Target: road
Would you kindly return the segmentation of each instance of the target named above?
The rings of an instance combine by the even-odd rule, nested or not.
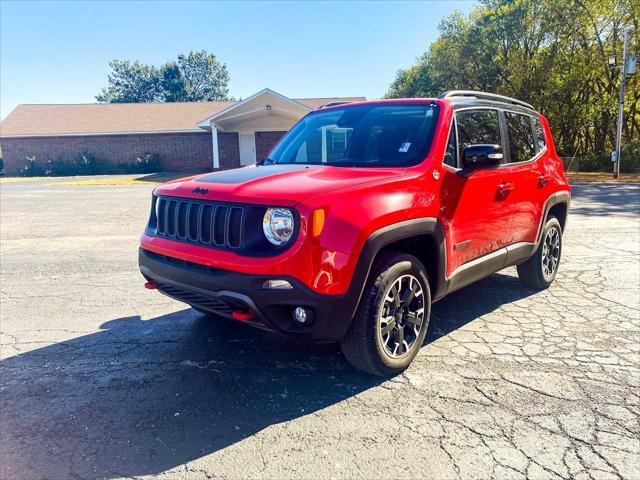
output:
[[[122,478],[354,478],[505,478],[639,479],[640,475],[640,192],[638,184],[577,184],[556,284],[546,291],[534,294],[520,286],[513,267],[459,291],[434,306],[427,343],[406,373],[387,381],[353,371],[334,345],[301,345],[230,322],[209,320],[184,305],[144,289],[137,268],[137,241],[147,217],[151,186],[71,186],[42,180],[1,184],[0,479]]]

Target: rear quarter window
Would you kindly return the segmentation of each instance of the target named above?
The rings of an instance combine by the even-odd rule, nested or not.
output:
[[[536,117],[533,117],[534,130],[536,137],[536,143],[538,151],[542,150],[546,146],[546,142],[543,128],[540,119]]]

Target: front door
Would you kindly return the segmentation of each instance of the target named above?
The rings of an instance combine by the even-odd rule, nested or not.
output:
[[[256,163],[256,157],[255,132],[239,132],[239,144],[240,164],[244,166],[245,165]]]
[[[501,131],[498,109],[473,109],[456,112],[444,163],[455,168],[445,168],[441,193],[441,212],[450,240],[447,246],[448,275],[464,264],[500,249],[511,243],[511,209],[510,192],[504,188],[511,182],[505,169],[501,168],[480,169],[466,173],[459,170],[463,151],[467,146],[477,144],[496,144],[505,145]]]

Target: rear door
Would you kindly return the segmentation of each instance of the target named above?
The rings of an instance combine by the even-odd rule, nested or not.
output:
[[[479,169],[467,174],[460,169],[462,154],[465,147],[476,144],[499,144],[506,147],[498,109],[478,108],[460,110],[455,113],[455,121],[451,130],[448,148],[443,162],[445,166],[441,194],[441,218],[448,231],[448,275],[463,264],[499,249],[511,243],[510,231],[511,203],[509,188],[511,184],[507,171],[502,168]]]
[[[543,150],[537,143],[533,117],[524,113],[505,110],[503,114],[507,134],[508,150],[505,160],[505,164],[501,167],[513,183],[514,187],[511,193],[511,228],[512,242],[535,242],[542,208],[540,200],[541,191],[546,187],[543,170],[545,149]]]

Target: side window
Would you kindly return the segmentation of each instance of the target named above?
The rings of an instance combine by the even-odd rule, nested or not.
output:
[[[454,168],[458,168],[457,155],[456,128],[455,118],[452,122],[447,145],[443,161],[445,164],[450,166]]]
[[[510,155],[510,163],[522,162],[527,161],[534,157],[536,152],[534,136],[531,123],[531,116],[510,112],[504,113],[507,126],[507,130],[509,139]]]
[[[476,144],[502,144],[501,139],[498,112],[497,110],[481,109],[476,110],[467,110],[456,113],[459,150],[462,153],[466,147]]]
[[[532,121],[533,119],[534,129],[536,134],[537,150],[539,151],[543,149],[546,145],[546,143],[543,129],[539,118],[533,116]]]

